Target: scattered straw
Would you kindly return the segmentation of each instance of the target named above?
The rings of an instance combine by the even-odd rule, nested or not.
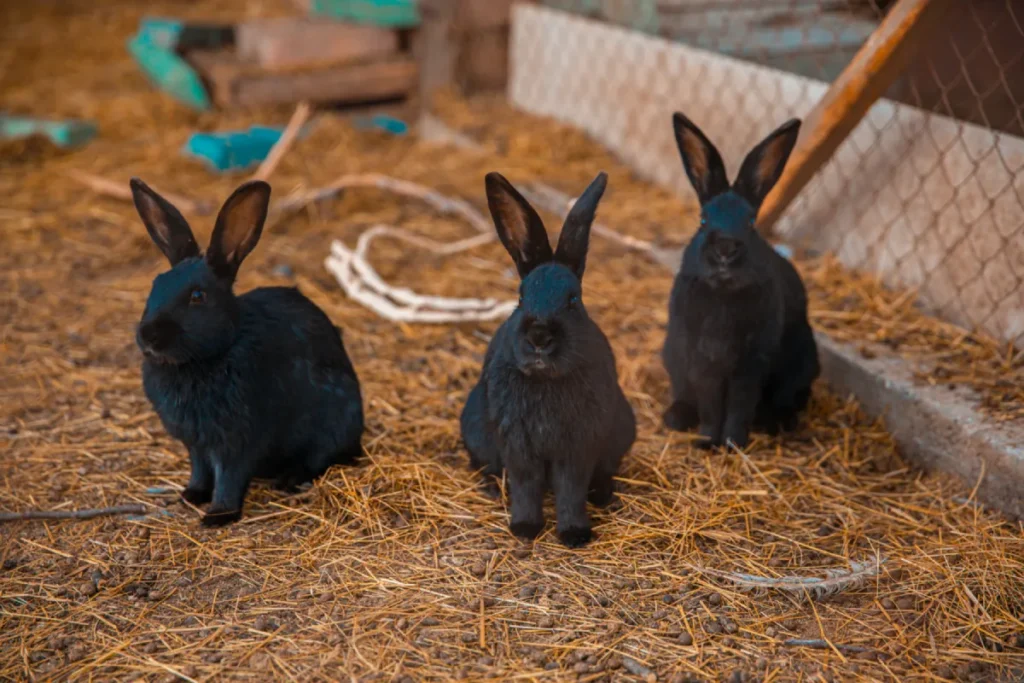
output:
[[[523,544],[508,534],[505,505],[482,494],[459,442],[458,415],[498,321],[429,326],[389,322],[343,294],[322,261],[333,239],[351,245],[376,224],[446,244],[467,237],[463,218],[371,185],[277,215],[240,272],[239,292],[266,285],[298,285],[340,325],[362,381],[368,426],[365,463],[332,470],[307,492],[286,497],[257,482],[239,525],[207,530],[173,492],[188,480],[188,454],[164,431],[142,393],[133,333],[153,277],[167,267],[127,202],[99,198],[63,174],[75,168],[107,179],[141,175],[166,191],[223,201],[238,183],[178,154],[190,132],[285,124],[293,108],[193,113],[153,90],[122,49],[144,13],[211,21],[293,10],[284,0],[112,3],[0,3],[2,26],[17,26],[0,45],[0,89],[8,111],[97,119],[102,135],[73,154],[31,146],[0,159],[0,289],[0,391],[0,510],[93,508],[147,502],[164,515],[7,523],[0,528],[0,680],[355,680],[359,681],[538,680],[631,681],[627,657],[664,681],[727,679],[738,672],[760,680],[1014,679],[1024,663],[1024,534],[1019,526],[951,499],[970,488],[907,468],[882,427],[819,385],[801,430],[780,440],[758,435],[743,453],[705,453],[659,424],[669,390],[657,356],[664,332],[671,276],[643,254],[595,239],[585,285],[586,307],[614,344],[622,384],[638,418],[639,439],[621,469],[616,507],[594,511],[596,542],[576,552],[560,546],[550,523],[536,544]],[[697,225],[695,207],[644,182],[577,131],[517,113],[498,101],[446,102],[441,113],[449,124],[482,143],[479,152],[354,129],[329,114],[282,159],[273,176],[275,198],[297,196],[343,175],[387,174],[484,210],[483,177],[490,170],[573,194],[603,168],[611,175],[599,220],[619,232],[667,248],[679,248]],[[991,400],[992,413],[1017,420],[1019,389],[998,387],[997,378],[1024,387],[1014,355],[982,338],[959,333],[915,309],[912,302],[826,260],[796,258],[809,282],[815,325],[850,339],[894,339],[894,351],[929,360]],[[496,240],[455,256],[437,255],[391,239],[378,239],[368,259],[384,281],[427,296],[514,299],[517,283],[508,257]],[[821,600],[796,600],[786,591],[754,592],[687,568],[697,566],[761,576],[807,576],[876,555],[889,558],[874,579]],[[785,646],[786,641],[825,640],[835,646]],[[200,241],[213,225],[196,220]]]

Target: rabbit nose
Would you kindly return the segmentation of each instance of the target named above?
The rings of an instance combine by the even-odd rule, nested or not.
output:
[[[526,335],[528,340],[535,350],[539,352],[549,352],[553,346],[554,337],[546,326],[538,325],[534,325],[529,328]]]
[[[138,336],[143,346],[155,350],[159,350],[168,346],[180,330],[180,327],[172,321],[164,319],[158,319],[141,325],[138,332]]]

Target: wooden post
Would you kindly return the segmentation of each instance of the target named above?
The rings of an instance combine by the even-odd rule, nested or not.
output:
[[[777,220],[817,171],[833,154],[875,103],[902,72],[909,59],[915,55],[941,25],[942,15],[954,5],[955,0],[899,0],[804,121],[798,141],[781,179],[765,200],[759,213],[758,228],[764,235],[771,232]]]
[[[459,0],[423,0],[420,4],[421,24],[417,39],[416,50],[419,63],[419,93],[421,114],[429,112],[434,94],[456,83],[456,70],[458,58],[458,46],[455,39],[454,22]]]

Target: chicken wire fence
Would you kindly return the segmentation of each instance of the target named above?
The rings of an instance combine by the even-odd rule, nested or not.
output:
[[[981,330],[1019,346],[1024,340],[1024,8],[1022,0],[952,0],[938,35],[920,48],[909,65],[791,206],[775,229],[783,239],[814,249],[833,251],[846,266],[879,274],[890,285],[916,289],[924,306],[955,324]],[[509,94],[514,103],[528,110],[566,120],[585,129],[653,179],[689,193],[671,136],[669,113],[679,109],[700,125],[720,149],[732,173],[751,145],[790,116],[805,117],[895,4],[885,0],[542,0],[538,5],[518,5],[514,13]]]

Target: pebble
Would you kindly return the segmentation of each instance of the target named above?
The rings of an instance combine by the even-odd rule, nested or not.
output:
[[[765,631],[765,635],[770,638],[775,638],[777,631],[774,626],[768,626]]]
[[[718,634],[722,632],[722,628],[720,623],[716,621],[711,621],[706,624],[705,629],[709,634]]]
[[[88,581],[81,584],[78,588],[79,592],[86,597],[91,597],[95,595],[98,591],[97,585],[92,581]]]
[[[895,609],[896,605],[890,598],[884,598],[881,602],[882,607],[887,610]]]
[[[1024,632],[1016,635],[1014,642],[1015,647],[1020,648],[1024,648]]]
[[[518,547],[513,550],[513,554],[516,558],[521,559],[528,558],[531,554],[531,547]]]
[[[486,572],[487,566],[479,561],[471,566],[470,571],[474,576],[483,576]]]
[[[440,624],[439,620],[435,618],[431,617],[426,617],[419,623],[423,626],[435,626]]]
[[[555,623],[554,619],[550,616],[545,616],[540,619],[539,624],[540,627],[549,629],[554,627]]]
[[[558,669],[559,667],[558,663],[553,661],[549,662],[548,662],[544,665],[544,669],[549,671]]]
[[[941,678],[947,680],[954,678],[954,673],[952,669],[947,665],[940,665],[936,670],[936,674]]]
[[[493,657],[487,656],[481,656],[477,661],[478,664],[485,667],[490,667],[494,665],[495,661]]]
[[[85,655],[84,649],[80,646],[76,646],[69,649],[67,653],[67,658],[69,662],[76,662],[82,659]]]
[[[900,599],[896,601],[896,605],[899,609],[904,610],[909,610],[913,609],[914,605],[914,598],[907,596]]]
[[[467,633],[462,634],[461,638],[462,642],[467,643],[471,643],[476,642],[478,638],[477,634],[473,633]]]
[[[254,623],[254,628],[259,631],[269,632],[277,630],[278,626],[272,617],[266,614],[262,614],[257,617]]]
[[[722,604],[722,597],[719,593],[714,593],[710,595],[708,600],[709,604],[713,606],[718,606]]]
[[[727,634],[734,634],[738,631],[738,627],[736,623],[730,620],[727,620],[724,625],[724,628]]]
[[[9,571],[14,569],[17,567],[18,561],[12,558],[7,558],[9,559],[4,560],[2,566],[5,571]]]
[[[679,635],[678,640],[679,644],[685,646],[689,646],[693,644],[693,639],[690,633],[684,632]]]

